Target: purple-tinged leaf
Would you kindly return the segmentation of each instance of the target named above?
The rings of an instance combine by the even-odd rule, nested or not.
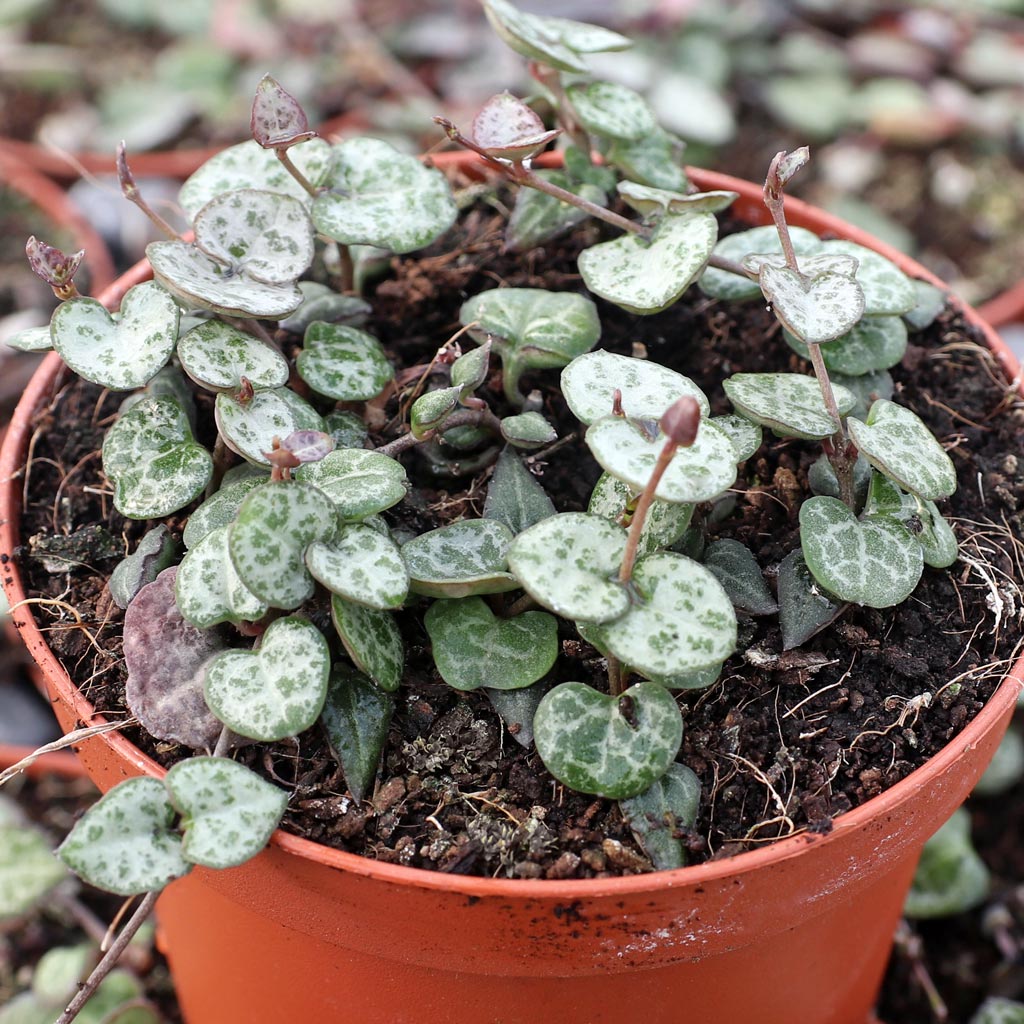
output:
[[[473,122],[472,131],[473,141],[492,157],[517,161],[528,159],[541,150],[560,133],[558,129],[547,131],[538,115],[522,101],[508,92],[504,92],[491,97],[478,112]]]
[[[308,119],[300,103],[269,74],[264,76],[258,84],[252,108],[251,129],[253,139],[263,148],[284,149],[315,136],[316,132],[309,129]]]
[[[59,249],[37,240],[34,236],[30,236],[26,244],[26,254],[31,270],[54,290],[64,290],[72,286],[73,278],[85,254],[84,250],[68,255]]]
[[[295,430],[280,442],[280,447],[295,456],[301,463],[316,462],[322,460],[336,448],[335,441],[329,434],[314,430]]]

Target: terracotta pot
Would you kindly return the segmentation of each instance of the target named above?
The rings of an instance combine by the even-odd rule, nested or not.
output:
[[[8,150],[6,146],[0,145],[0,184],[7,186],[36,206],[57,225],[67,230],[74,240],[75,247],[87,251],[84,260],[89,272],[91,291],[98,292],[107,288],[114,280],[116,273],[112,258],[104,241],[63,190],[47,177]]]
[[[267,850],[244,866],[220,873],[199,868],[169,886],[158,905],[158,919],[188,1023],[416,1024],[520,1024],[622,1022],[733,1024],[865,1024],[876,996],[902,906],[923,843],[965,798],[988,763],[1011,715],[1024,671],[1023,658],[974,721],[928,763],[888,791],[836,819],[829,835],[803,834],[726,860],[673,871],[617,879],[559,882],[464,878],[379,863],[276,832]],[[162,770],[116,733],[82,743],[79,754],[101,789],[140,772],[161,776]],[[14,614],[30,650],[47,672],[56,712],[66,729],[92,719],[92,710],[68,679],[25,609]],[[53,356],[35,381],[18,410],[0,460],[0,479],[10,480],[22,464],[30,416],[51,395],[62,370]],[[867,244],[901,263],[912,275],[934,280],[926,271],[848,225],[794,201],[786,205],[794,223]],[[738,190],[741,215],[763,222],[759,187],[694,170],[698,186]],[[0,494],[0,553],[15,548],[20,486]],[[966,310],[1013,376],[1015,359],[973,312]],[[12,605],[23,597],[15,564],[0,556]],[[114,304],[127,285],[121,282],[104,300]]]
[[[978,310],[979,315],[994,327],[998,328],[1010,323],[1016,323],[1024,320],[1024,278],[1006,290],[980,306]]]

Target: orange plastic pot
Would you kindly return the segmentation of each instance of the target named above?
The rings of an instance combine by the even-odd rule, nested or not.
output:
[[[1024,673],[1023,658],[975,720],[929,762],[890,790],[837,819],[829,835],[801,835],[725,860],[673,871],[616,879],[562,882],[455,877],[366,860],[277,831],[266,850],[246,865],[220,873],[199,868],[169,886],[158,904],[159,924],[187,1024],[344,1024],[549,1024],[646,1021],[652,1024],[865,1024],[871,1012],[907,890],[923,843],[966,797],[988,763],[1010,718]],[[65,729],[93,720],[93,712],[49,650],[25,607],[14,614],[31,651],[46,671],[56,711]],[[83,742],[79,754],[101,789],[141,772],[159,776],[162,770],[116,733]],[[0,458],[0,480],[15,480],[23,459],[30,417],[52,394],[62,371],[51,357],[23,400]],[[934,280],[925,270],[836,219],[794,201],[787,206],[794,223],[869,245],[900,262],[912,275]],[[693,171],[698,186],[740,191],[740,213],[756,223],[764,220],[758,188],[726,177]],[[15,546],[20,485],[0,493],[0,554]],[[1012,378],[1017,369],[1013,356],[969,309]],[[11,604],[23,598],[15,564],[0,555]],[[103,297],[115,304],[126,282]]]

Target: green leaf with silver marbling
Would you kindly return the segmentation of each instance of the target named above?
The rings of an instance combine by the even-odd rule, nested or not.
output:
[[[518,689],[531,685],[551,670],[559,651],[557,621],[554,616],[542,611],[528,611],[510,618],[498,618],[481,597],[435,601],[424,616],[424,623],[431,641],[434,662],[442,678],[455,689],[469,691],[484,687],[503,690]]]
[[[911,330],[920,331],[931,325],[946,306],[947,297],[944,291],[925,281],[911,279],[915,295],[915,304],[913,308],[902,314],[904,320]]]
[[[324,702],[330,666],[330,650],[320,631],[306,619],[286,617],[273,621],[262,636],[260,647],[251,651],[233,649],[219,654],[207,664],[204,683],[206,702],[215,715],[232,730],[251,739],[270,742],[297,735],[310,727],[318,718]]]
[[[577,357],[562,371],[560,385],[566,401],[576,418],[587,425],[612,414],[615,390],[620,392],[622,409],[627,418],[659,420],[668,407],[679,398],[688,395],[698,401],[703,419],[710,415],[710,406],[707,397],[692,380],[667,367],[655,362],[598,350]]]
[[[781,243],[774,226],[767,225],[728,235],[721,239],[714,247],[714,255],[742,264],[744,258],[752,254],[782,253]],[[699,280],[700,289],[711,297],[734,301],[752,299],[761,296],[761,289],[756,279],[710,266],[705,269]],[[803,228],[790,227],[790,237],[797,256],[810,255],[819,251],[823,245],[817,235]]]
[[[193,548],[208,534],[219,527],[225,526],[233,522],[244,499],[255,487],[261,486],[269,480],[269,476],[264,473],[258,473],[235,481],[224,483],[218,491],[205,501],[190,515],[182,535],[183,542],[187,548]]]
[[[50,844],[41,834],[28,824],[11,823],[0,823],[0,847],[4,852],[0,865],[0,921],[19,918],[33,910],[52,889],[67,878],[67,869],[54,854]]]
[[[242,581],[232,563],[229,551],[230,524],[217,527],[204,535],[188,552],[179,567],[175,582],[176,603],[184,619],[199,629],[208,629],[222,622],[236,623],[259,620],[268,612],[268,605],[255,596]]]
[[[145,282],[128,290],[121,301],[119,316],[115,318],[95,298],[77,297],[61,303],[54,312],[50,324],[52,346],[75,372],[89,380],[113,391],[124,391],[142,387],[165,365],[173,353],[178,334],[179,308],[165,289],[153,282]]]
[[[710,422],[728,436],[736,451],[736,462],[742,462],[752,457],[761,446],[763,439],[762,426],[741,415],[732,413],[712,417]]]
[[[657,486],[655,495],[659,500],[688,504],[711,500],[733,485],[736,478],[736,450],[730,438],[707,420],[700,425],[695,441],[691,446],[678,448]],[[594,422],[587,430],[584,440],[594,457],[604,470],[639,491],[646,487],[667,438],[659,432],[653,440],[629,420],[613,415]]]
[[[674,760],[682,739],[682,721],[678,706],[668,691],[657,683],[643,682],[631,687],[618,697],[602,694],[583,683],[567,682],[554,687],[541,701],[534,719],[535,743],[545,767],[560,781],[576,791],[617,799],[625,799],[642,793],[662,777]]]
[[[612,82],[597,81],[588,83],[578,83],[569,87],[567,94],[571,108],[586,130],[605,139],[635,141],[654,131],[657,126],[655,114],[643,96],[627,86]]]
[[[829,371],[852,376],[858,376],[897,365],[902,359],[907,347],[907,331],[905,323],[899,316],[864,316],[850,331],[838,338],[821,346],[820,350],[824,364]],[[784,337],[791,348],[803,357],[809,359],[810,355],[806,345],[789,332],[784,330]]]
[[[856,402],[849,415],[862,420],[866,418],[873,402],[880,398],[891,399],[895,391],[895,385],[892,377],[887,371],[883,370],[853,377],[837,373],[831,373],[832,385],[844,387],[855,396]]]
[[[458,408],[462,390],[458,385],[430,391],[418,397],[414,402],[410,410],[410,430],[414,437],[422,439],[429,433],[443,425],[448,416]]]
[[[304,562],[305,551],[312,542],[332,539],[337,527],[337,517],[329,498],[313,486],[296,481],[285,481],[256,488],[244,500],[230,529],[229,548],[232,563],[245,586],[262,601],[275,608],[294,609],[314,594],[314,582]]]
[[[506,248],[513,252],[524,252],[564,234],[589,217],[588,212],[549,194],[532,188],[522,188],[516,193],[515,202],[506,227]],[[535,171],[536,176],[603,208],[608,201],[604,190],[591,183],[578,183],[561,171]]]
[[[489,372],[490,362],[490,356],[492,345],[490,340],[486,340],[482,345],[458,356],[452,364],[450,370],[450,384],[461,388],[461,399],[467,398],[486,381]]]
[[[793,373],[737,373],[723,382],[723,388],[735,408],[744,416],[767,427],[780,436],[791,436],[811,440],[820,440],[834,434],[838,428],[830,416],[823,400],[819,383],[815,378]],[[844,415],[851,410],[856,400],[853,394],[839,385],[833,385],[832,389],[840,415]]]
[[[217,395],[215,405],[215,418],[218,430],[225,443],[230,449],[257,466],[269,467],[269,461],[264,453],[271,451],[275,435],[282,440],[295,431],[302,430],[324,431],[324,421],[311,405],[286,387],[256,392],[249,402],[242,403],[235,394],[222,392]]]
[[[204,388],[214,391],[238,390],[244,376],[254,388],[282,388],[289,380],[289,363],[279,351],[250,334],[219,320],[208,320],[191,329],[180,338],[177,344],[177,354],[182,367],[191,379]]]
[[[393,369],[379,341],[370,334],[355,327],[314,321],[306,329],[303,348],[296,360],[299,375],[317,393],[339,401],[365,401],[377,397],[393,378]]]
[[[724,190],[715,190],[707,192],[685,193],[650,186],[628,180],[618,182],[617,190],[621,198],[634,210],[647,220],[656,218],[667,213],[690,213],[703,212],[718,213],[728,208],[738,197],[738,193]]]
[[[616,578],[625,551],[626,535],[620,528],[601,517],[584,513],[561,513],[543,520],[516,536],[508,551],[508,560],[515,577],[538,603],[559,615],[576,620],[602,622],[617,618],[625,613],[629,606],[629,594]]]
[[[313,200],[312,214],[317,230],[344,245],[365,244],[399,253],[407,253],[428,245],[449,229],[455,220],[457,211],[450,187],[442,174],[414,157],[399,152],[386,142],[369,138],[351,138],[333,146],[323,191]]]
[[[700,800],[701,784],[695,773],[685,765],[673,762],[662,777],[648,789],[634,797],[619,801],[623,817],[641,847],[650,859],[656,870],[670,870],[685,866],[687,861],[686,850],[681,840],[675,834],[680,826],[691,827],[695,824]]]
[[[302,335],[312,323],[319,321],[330,323],[341,323],[358,327],[366,321],[373,308],[361,296],[341,294],[328,286],[314,281],[303,280],[297,284],[303,298],[301,305],[291,314],[278,323],[281,329],[297,335]]]
[[[643,556],[661,548],[666,548],[677,542],[687,530],[694,510],[693,505],[664,501],[655,498],[649,507],[639,539],[638,554]],[[630,524],[639,494],[627,484],[605,471],[596,483],[588,504],[588,513],[610,520],[626,529]]]
[[[682,155],[683,145],[679,139],[660,127],[637,140],[614,140],[605,155],[606,163],[620,170],[627,179],[653,187],[682,192],[688,187],[689,180],[682,166]]]
[[[320,461],[304,465],[294,472],[296,479],[315,486],[331,499],[340,518],[345,521],[359,521],[393,506],[405,497],[409,485],[404,467],[398,461],[380,453],[359,448],[335,450]]]
[[[903,492],[887,477],[877,472],[871,475],[865,510],[867,516],[882,515],[891,517],[902,523],[921,546],[925,563],[936,568],[947,568],[957,559],[958,545],[954,532],[933,501],[924,500]]]
[[[866,422],[851,418],[848,423],[851,438],[873,467],[904,489],[926,500],[933,501],[950,496],[956,489],[957,483],[955,467],[943,448],[920,418],[911,411],[890,401],[879,399],[871,407]]]
[[[239,189],[257,189],[284,194],[308,206],[313,200],[278,158],[274,151],[262,149],[253,139],[222,150],[204,163],[182,186],[177,200],[191,220],[206,204],[223,193]],[[326,174],[331,146],[323,139],[313,139],[289,148],[289,158],[313,186],[319,186]]]
[[[702,272],[714,247],[717,236],[717,219],[710,213],[670,214],[662,218],[649,241],[633,233],[585,249],[578,258],[578,268],[585,284],[591,292],[631,312],[642,315],[657,313],[673,304]]]
[[[334,594],[331,601],[331,613],[334,626],[347,652],[358,669],[371,678],[378,687],[388,692],[397,690],[403,675],[405,658],[403,641],[394,617],[390,612],[370,608],[347,600]]]
[[[48,351],[53,348],[50,326],[48,325],[28,327],[4,339],[4,343],[9,347],[19,351],[28,352],[39,352]]]
[[[531,288],[497,288],[477,294],[465,302],[460,310],[460,320],[464,325],[477,324],[468,331],[479,343],[491,338],[493,351],[500,357],[504,370],[504,390],[509,399],[521,404],[518,388],[519,379],[525,370],[564,367],[576,357],[592,349],[600,338],[601,328],[595,304],[585,296],[570,292],[556,292]]]
[[[456,522],[420,535],[404,545],[402,551],[410,577],[412,591],[426,596],[456,598],[482,594],[506,592],[517,587],[517,580],[508,570],[508,553],[513,534],[505,524],[494,519],[487,518]]]
[[[108,585],[111,595],[118,607],[125,609],[141,588],[154,580],[163,570],[176,563],[180,556],[181,546],[177,539],[170,534],[166,525],[161,523],[143,536],[133,552],[122,560],[110,575]]]
[[[864,316],[864,297],[859,285],[854,278],[839,273],[824,273],[811,279],[787,267],[776,267],[765,262],[760,271],[759,282],[765,298],[779,322],[806,344],[818,344],[832,340],[845,334]]]
[[[205,448],[195,442],[185,414],[172,398],[152,397],[143,400],[121,415],[107,433],[102,446],[103,473],[115,484],[114,505],[124,516],[136,519],[157,519],[165,517],[189,504],[207,486],[213,470],[212,458]]]
[[[989,996],[978,1008],[967,1024],[1024,1024],[1024,1003],[998,996]]]
[[[334,666],[329,677],[327,697],[320,717],[330,746],[342,768],[348,788],[356,801],[363,801],[371,791],[377,774],[395,703],[394,698],[374,684],[367,676],[340,662]]]
[[[734,539],[723,538],[714,541],[707,546],[703,560],[704,564],[716,577],[723,586],[737,609],[753,616],[773,614],[778,610],[778,606],[769,589],[754,555],[747,546]]]
[[[287,807],[288,793],[262,778],[244,765],[223,757],[192,757],[173,766],[166,775],[165,783],[173,803],[182,816],[183,838],[182,853],[188,861],[215,869],[234,867],[252,858],[264,848]]]
[[[514,447],[527,450],[537,449],[553,442],[557,439],[557,431],[539,412],[531,411],[524,413],[506,417],[501,420],[501,432],[504,439]]]
[[[552,19],[521,11],[506,0],[483,0],[484,10],[494,31],[511,49],[530,60],[536,60],[562,71],[587,72],[587,66],[576,51],[565,42],[562,37],[549,23]]]
[[[307,548],[305,556],[306,565],[313,577],[333,593],[360,604],[373,608],[388,610],[401,607],[409,591],[409,576],[399,549],[392,539],[363,524],[344,524],[331,541],[316,541]]]
[[[828,592],[841,600],[876,608],[890,607],[901,603],[912,593],[920,578],[923,567],[922,548],[901,524],[888,516],[875,516],[858,521],[840,500],[825,496],[817,496],[804,501],[800,510],[800,533],[803,556],[814,577]]]
[[[634,599],[625,615],[588,631],[600,646],[645,675],[667,677],[691,673],[722,663],[735,649],[737,637],[736,617],[729,595],[711,571],[693,560],[673,552],[660,552],[637,560],[631,583]]]
[[[901,315],[912,310],[917,302],[917,293],[911,279],[889,260],[870,249],[845,240],[834,239],[821,243],[821,253],[830,255],[843,254],[855,257],[858,261],[856,280],[864,295],[864,315],[874,316],[885,315]]]
[[[499,455],[489,482],[483,513],[484,518],[495,520],[502,523],[514,534],[520,533],[531,526],[555,514],[555,506],[538,479],[532,474],[514,450],[506,448]]]
[[[172,828],[176,816],[162,781],[148,777],[138,777],[121,782],[103,796],[82,816],[57,850],[61,859],[85,881],[109,892],[125,896],[163,889],[169,882],[188,873],[193,865],[183,857],[181,838]]]

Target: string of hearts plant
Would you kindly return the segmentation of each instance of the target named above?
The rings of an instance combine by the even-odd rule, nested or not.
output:
[[[764,191],[775,225],[718,238],[717,216],[736,194],[691,192],[674,138],[658,127],[643,98],[621,86],[582,78],[585,53],[626,47],[624,36],[577,22],[520,13],[504,0],[484,0],[491,24],[512,48],[526,57],[560,124],[549,130],[527,104],[505,93],[485,104],[467,137],[442,118],[446,133],[520,187],[508,227],[509,248],[528,249],[594,217],[622,233],[583,250],[578,268],[587,291],[642,316],[670,306],[694,283],[715,299],[765,298],[813,374],[736,372],[723,383],[735,413],[712,417],[708,397],[687,377],[654,361],[601,351],[597,305],[585,294],[499,287],[468,298],[460,314],[465,334],[478,345],[463,354],[448,344],[435,357],[449,383],[415,397],[401,421],[383,427],[382,409],[397,389],[387,351],[363,326],[370,306],[353,288],[365,283],[382,254],[413,252],[442,237],[458,216],[457,200],[440,172],[373,139],[328,144],[312,135],[300,106],[269,76],[260,84],[252,110],[253,141],[221,152],[183,186],[179,201],[192,220],[194,241],[171,237],[147,248],[155,280],[129,289],[117,314],[73,290],[74,259],[32,242],[28,258],[63,300],[48,327],[20,335],[20,348],[54,348],[76,373],[112,391],[130,392],[102,445],[102,463],[121,515],[153,522],[192,509],[180,538],[160,522],[109,580],[124,619],[127,705],[151,735],[197,751],[161,779],[129,779],[102,797],[61,846],[61,857],[91,883],[125,895],[156,892],[196,864],[228,868],[258,853],[281,818],[289,795],[230,758],[236,747],[292,737],[321,724],[357,801],[372,791],[403,672],[405,648],[394,613],[421,615],[438,675],[456,691],[484,690],[521,744],[534,743],[549,772],[570,788],[616,800],[655,868],[686,862],[677,826],[695,821],[700,783],[677,759],[684,726],[674,692],[710,687],[737,646],[738,619],[779,613],[785,647],[797,647],[853,603],[888,608],[911,594],[925,565],[949,566],[957,543],[935,504],[956,487],[951,460],[916,415],[894,403],[888,369],[903,357],[909,325],[921,328],[939,312],[943,298],[869,250],[786,226],[783,188],[809,157],[805,149],[775,158]],[[766,430],[821,445],[811,496],[800,508],[800,546],[781,564],[776,602],[750,550],[730,539],[704,545],[693,513],[730,489]],[[519,455],[557,441],[536,394],[522,394],[524,373],[561,368],[561,392],[602,472],[586,512],[560,513]],[[394,532],[385,515],[410,492],[403,454],[414,447],[491,471],[484,512],[409,538]],[[608,664],[607,693],[582,680],[544,687],[569,628],[598,650]],[[529,161],[558,135],[568,140],[561,170],[533,171]],[[195,439],[215,432],[197,422],[196,390],[213,394],[216,442],[210,451]],[[493,407],[481,396],[495,355],[500,363],[504,400]],[[147,210],[122,153],[119,160],[124,194]],[[311,613],[319,599],[329,603],[330,628]],[[639,219],[609,209],[613,192]]]

